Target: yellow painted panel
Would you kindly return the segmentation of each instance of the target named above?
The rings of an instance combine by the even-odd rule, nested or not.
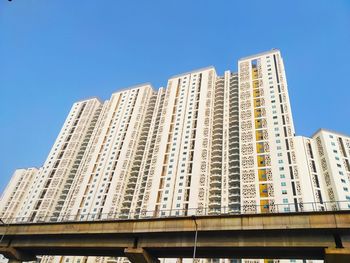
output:
[[[260,120],[255,120],[255,129],[263,128],[262,127],[262,121]],[[256,111],[255,112],[255,116],[256,118],[261,116],[261,113]]]
[[[268,195],[267,184],[261,184],[260,183],[259,188],[260,197],[268,197]]]
[[[257,156],[258,167],[265,167],[266,165],[265,160],[265,156],[263,155],[259,156]]]
[[[258,172],[259,181],[266,181],[267,179],[266,169],[259,169]]]

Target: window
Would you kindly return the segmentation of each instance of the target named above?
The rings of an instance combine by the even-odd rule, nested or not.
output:
[[[282,190],[282,194],[287,194],[287,190]]]

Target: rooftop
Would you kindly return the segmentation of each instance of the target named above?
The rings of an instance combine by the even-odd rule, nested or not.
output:
[[[250,59],[261,56],[275,53],[280,53],[280,50],[275,48],[271,49],[273,50],[263,52],[253,55],[252,55],[245,57],[239,59],[239,61],[246,60],[246,59]]]
[[[172,76],[168,79],[180,77],[185,75],[197,73],[199,72],[208,70],[213,69],[215,72],[215,67],[213,66],[209,66],[207,67],[201,68],[191,71],[175,75]]]
[[[321,132],[325,132],[338,135],[343,137],[347,137],[350,138],[350,136],[346,134],[342,133],[327,129],[323,128],[318,129],[314,134],[313,133],[311,137],[313,137],[317,134]]]

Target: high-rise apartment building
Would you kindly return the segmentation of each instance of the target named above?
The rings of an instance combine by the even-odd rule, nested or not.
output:
[[[54,144],[43,166],[35,178],[29,191],[27,200],[22,205],[21,211],[17,216],[30,221],[46,220],[47,216],[59,216],[63,205],[66,199],[67,194],[76,175],[80,164],[84,155],[87,143],[90,139],[100,108],[100,102],[96,99],[89,99],[91,100],[81,101],[74,104]]]
[[[102,102],[94,98],[78,102],[74,104],[44,164],[39,171],[32,169],[16,171],[1,201],[2,218],[19,217],[18,221],[65,220],[88,220],[174,216],[184,216],[223,213],[259,213],[303,211],[313,209],[336,209],[334,203],[326,205],[326,201],[350,200],[347,192],[350,187],[349,174],[350,138],[342,135],[322,130],[310,138],[295,136],[294,127],[283,61],[278,49],[240,59],[238,63],[238,73],[227,71],[219,77],[214,68],[209,67],[174,76],[168,80],[167,87],[154,90],[150,84],[142,84],[114,93],[109,100]],[[94,257],[46,257],[41,258],[43,262],[72,263],[125,261],[121,259]],[[340,207],[348,207],[348,203],[343,202]],[[265,262],[257,260],[248,260],[245,262]]]
[[[296,161],[298,166],[299,172],[301,174],[300,179],[301,190],[303,193],[303,203],[299,205],[302,210],[311,211],[315,209],[321,211],[326,209],[324,202],[325,200],[326,194],[324,191],[324,182],[320,165],[320,161],[315,143],[311,138],[300,136],[296,136],[294,139],[295,148],[297,153],[296,157]]]
[[[2,196],[0,204],[0,218],[12,218],[17,217],[22,212],[21,210],[22,204],[26,202],[29,193],[29,189],[33,186],[33,182],[38,173],[38,168],[28,168],[26,169],[18,169],[15,171]]]
[[[73,183],[76,187],[71,188],[66,200],[61,216],[66,217],[73,215],[78,219],[98,219],[112,215],[119,214],[123,206],[124,196],[128,186],[127,182],[133,178],[132,174],[132,170],[135,166],[136,159],[139,159],[138,152],[138,145],[144,143],[142,133],[144,126],[150,124],[145,119],[150,107],[151,99],[156,95],[150,85],[146,84],[113,94],[110,100],[104,103],[96,123],[96,127],[87,146],[87,150],[81,167],[80,173],[74,178]]]
[[[317,150],[324,188],[326,205],[328,209],[350,209],[350,137],[339,133],[323,129],[320,129],[312,136]]]
[[[277,212],[280,208],[285,212],[290,210],[294,211],[299,209],[299,204],[303,202],[303,194],[301,184],[301,175],[296,160],[296,153],[294,143],[294,128],[283,62],[280,52],[276,49],[268,52],[241,59],[238,63],[239,80],[240,130],[241,195],[242,203],[242,212]],[[291,204],[295,206],[276,206],[276,204]]]

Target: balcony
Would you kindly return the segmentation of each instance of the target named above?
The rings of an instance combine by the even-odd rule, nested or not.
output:
[[[232,188],[237,188],[237,190],[240,186],[240,182],[238,181],[239,182],[231,181],[229,183],[229,187]]]
[[[221,174],[222,171],[221,166],[222,165],[218,166],[212,166],[211,168],[211,172],[214,174]]]
[[[254,99],[254,107],[257,108],[263,106],[262,100],[260,99]]]
[[[125,193],[126,195],[131,194],[133,194],[135,189],[131,188],[127,188]]]
[[[259,120],[255,120],[255,129],[259,129],[263,128],[262,121],[261,119],[257,119]],[[260,114],[255,114],[256,116],[254,117],[258,118],[261,117],[261,112],[258,113]]]
[[[259,130],[258,131],[257,130],[255,134],[256,138],[256,141],[260,141],[264,139],[263,135],[263,131]]]
[[[216,129],[217,129],[221,130],[223,125],[223,123],[221,122],[217,122],[219,123],[214,123],[213,126],[214,131]]]
[[[257,153],[264,153],[265,152],[264,147],[264,143],[262,142],[258,142],[260,143],[256,143],[256,149]]]
[[[253,89],[255,89],[259,87],[259,81],[255,80],[257,81],[253,81]]]
[[[264,182],[268,180],[267,179],[266,169],[259,169],[258,172],[258,177],[260,182]]]
[[[265,167],[266,165],[265,155],[260,155],[256,157],[258,158],[257,159],[258,167]]]
[[[218,143],[212,146],[212,148],[213,156],[214,154],[214,152],[218,155],[222,156],[221,155],[222,148],[222,144]]]
[[[216,213],[220,213],[221,209],[221,199],[219,200],[217,200],[210,202],[208,214]]]
[[[221,193],[221,187],[216,186],[210,187],[209,193],[210,192],[211,193]]]
[[[136,182],[129,182],[128,185],[128,187],[130,187],[134,188],[136,186]]]
[[[138,177],[136,176],[130,176],[129,178],[129,182],[136,183],[138,179]]]
[[[269,211],[269,201],[267,200],[260,200],[260,209],[262,213],[270,212]]]
[[[238,188],[236,189],[229,189],[229,196],[240,197],[240,189]]]
[[[267,184],[260,184],[259,187],[259,193],[261,198],[268,197],[268,193]]]
[[[252,80],[256,80],[258,77],[258,73],[257,69],[253,69],[252,72]]]
[[[221,132],[217,132],[213,135],[213,139],[222,139],[223,134]]]
[[[211,161],[213,162],[217,162],[221,163],[222,162],[222,158],[221,155],[216,155],[218,156],[212,156]]]
[[[257,118],[261,118],[262,116],[261,109],[255,109],[254,112],[254,117]],[[257,124],[256,120],[255,123],[256,124]]]

